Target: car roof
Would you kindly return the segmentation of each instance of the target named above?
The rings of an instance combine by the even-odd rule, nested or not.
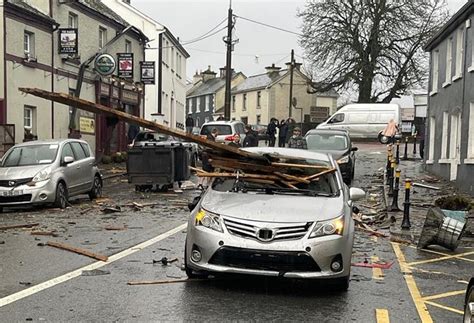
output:
[[[324,133],[329,134],[333,134],[344,135],[349,136],[349,131],[344,129],[310,129],[306,134],[307,137],[307,135]]]
[[[37,140],[20,143],[15,145],[14,147],[21,147],[38,145],[51,144],[49,145],[56,144],[61,145],[62,143],[69,142],[78,142],[87,144],[87,142],[83,140],[66,138],[67,139],[53,139]]]
[[[320,160],[326,162],[331,162],[331,157],[328,156],[328,154],[301,149],[288,148],[272,147],[250,147],[248,148],[241,148],[242,150],[262,155],[265,154],[274,154],[288,157],[293,158],[303,158],[307,159]]]
[[[243,123],[240,121],[235,120],[231,121],[221,120],[219,121],[210,121],[203,124],[203,126],[210,125],[228,125],[238,123]]]

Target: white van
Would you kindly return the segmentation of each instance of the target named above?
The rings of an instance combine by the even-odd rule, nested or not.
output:
[[[348,130],[351,138],[377,138],[379,133],[382,131],[390,120],[394,119],[397,124],[400,124],[400,108],[398,104],[359,103],[361,104],[350,104],[343,107],[325,121],[316,127],[318,129],[341,129]]]

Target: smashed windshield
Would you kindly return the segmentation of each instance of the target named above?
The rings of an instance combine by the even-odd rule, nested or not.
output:
[[[141,132],[136,136],[135,141],[136,142],[149,141],[158,142],[173,141],[177,141],[177,139],[170,135],[160,133],[156,132]]]
[[[59,146],[58,144],[45,144],[43,145],[33,145],[13,148],[8,154],[3,161],[2,167],[7,167],[26,166],[44,164],[49,164],[53,162],[56,158],[57,153]]]
[[[281,170],[277,170],[267,174],[259,173],[228,172],[221,172],[222,177],[218,177],[213,181],[212,188],[217,191],[226,192],[244,192],[242,193],[254,192],[266,194],[300,194],[314,196],[337,196],[339,192],[337,178],[335,174],[336,170],[327,162],[320,161],[316,163],[312,160],[304,160],[283,160],[283,162],[275,163],[276,168],[281,168]]]
[[[321,134],[311,134],[306,137],[307,147],[308,145],[308,150],[347,150],[348,146],[348,141],[346,137],[342,135],[330,134]]]

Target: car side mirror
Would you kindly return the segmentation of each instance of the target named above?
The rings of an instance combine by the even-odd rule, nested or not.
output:
[[[201,195],[200,195],[196,197],[194,197],[192,202],[188,203],[188,208],[191,213],[195,208],[201,199]]]
[[[352,146],[351,151],[355,151],[353,152],[358,151],[358,147],[353,147]]]
[[[357,188],[351,187],[349,193],[351,202],[352,201],[356,201],[361,199],[365,197],[366,194],[365,191],[359,188]]]
[[[63,160],[63,165],[67,165],[73,162],[74,162],[74,158],[70,156],[65,156]]]

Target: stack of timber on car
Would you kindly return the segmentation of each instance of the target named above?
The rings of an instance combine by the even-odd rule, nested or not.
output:
[[[235,177],[244,178],[248,181],[280,185],[296,189],[296,184],[301,183],[308,184],[312,181],[317,181],[320,176],[336,171],[336,168],[329,168],[323,165],[315,165],[302,163],[295,163],[295,158],[281,155],[262,155],[242,150],[235,147],[208,140],[200,136],[190,134],[174,129],[131,115],[119,110],[85,100],[63,93],[51,92],[34,88],[19,88],[22,92],[63,104],[67,108],[71,106],[93,113],[106,115],[141,127],[177,137],[189,142],[194,142],[202,146],[206,147],[213,167],[218,171],[214,173],[209,173],[199,169],[195,169],[199,177]]]

